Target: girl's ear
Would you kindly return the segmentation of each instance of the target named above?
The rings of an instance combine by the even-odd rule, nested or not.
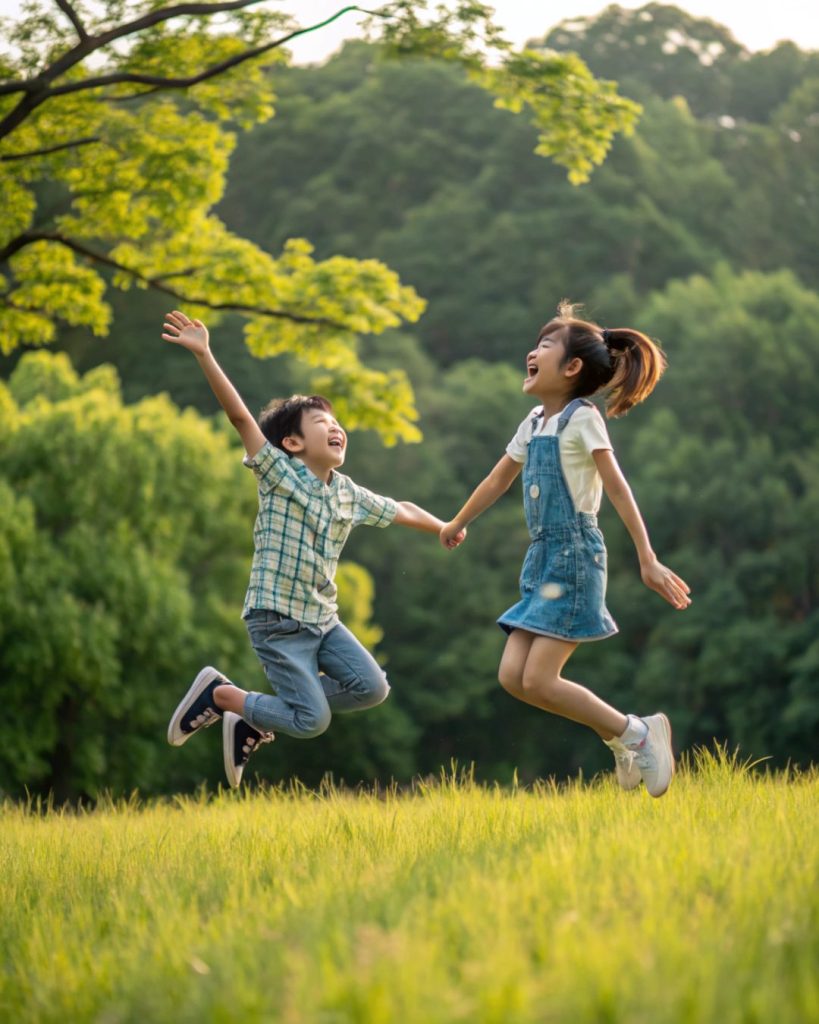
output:
[[[574,377],[582,370],[583,362],[579,357],[574,357],[566,363],[566,364],[563,368],[564,376],[569,377]]]

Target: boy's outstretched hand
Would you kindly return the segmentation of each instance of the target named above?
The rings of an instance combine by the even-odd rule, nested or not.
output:
[[[192,320],[178,310],[165,314],[162,339],[180,345],[188,349],[195,355],[200,356],[208,352],[209,340],[208,330],[200,320]]]
[[[467,529],[452,521],[443,526],[439,533],[439,538],[442,545],[449,549],[453,549],[460,545],[466,538]]]

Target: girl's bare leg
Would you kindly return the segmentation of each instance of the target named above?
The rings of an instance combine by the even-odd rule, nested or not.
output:
[[[581,685],[563,678],[560,673],[568,659],[577,647],[576,643],[535,635],[522,630],[514,630],[508,639],[499,670],[499,679],[504,688],[518,699],[542,709],[588,726],[605,740],[622,735],[628,724],[627,718]]]

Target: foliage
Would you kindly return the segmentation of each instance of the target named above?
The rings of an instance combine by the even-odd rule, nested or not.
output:
[[[672,633],[661,625],[648,639],[637,681],[638,692],[680,702],[695,734],[729,735],[747,749],[800,760],[814,755],[811,733],[818,719],[819,705],[805,701],[804,668],[819,619],[819,546],[813,524],[819,419],[814,399],[819,383],[819,297],[803,288],[790,273],[734,275],[722,267],[711,281],[698,278],[672,285],[646,309],[646,319],[665,342],[674,368],[661,388],[654,410],[634,439],[630,453],[649,521],[656,524],[656,542],[689,573],[697,595],[691,621]]]
[[[231,231],[271,253],[301,233],[315,242],[317,262],[339,253],[385,261],[430,302],[413,333],[391,329],[359,341],[358,364],[385,376],[401,369],[414,388],[424,444],[385,448],[378,437],[395,382],[368,395],[368,430],[352,434],[347,471],[364,485],[449,517],[498,458],[529,404],[520,396],[521,367],[535,333],[562,295],[586,300],[589,313],[605,324],[632,323],[661,340],[671,368],[648,403],[610,426],[615,447],[640,504],[659,554],[694,585],[694,605],[680,616],[640,584],[631,542],[605,501],[601,518],[611,553],[609,602],[622,633],[604,644],[586,645],[570,661],[570,674],[619,708],[670,712],[678,749],[716,736],[780,763],[815,759],[819,556],[811,529],[819,514],[819,453],[816,446],[816,90],[815,55],[782,49],[752,56],[730,48],[710,67],[681,54],[661,64],[663,32],[640,44],[640,12],[630,12],[611,40],[588,22],[589,43],[577,43],[596,75],[628,68],[628,90],[645,104],[638,132],[620,141],[588,186],[571,188],[561,171],[532,155],[538,134],[524,119],[504,113],[453,61],[421,58],[387,62],[375,46],[349,45],[324,66],[277,71],[278,117],[241,137],[217,213]],[[517,574],[527,539],[517,489],[471,527],[466,545],[448,554],[430,537],[399,529],[354,532],[347,553],[376,584],[370,608],[365,587],[343,595],[344,614],[384,633],[376,648],[393,686],[389,702],[366,716],[340,716],[326,735],[306,745],[280,739],[258,756],[262,775],[318,783],[325,769],[350,782],[433,771],[452,756],[474,761],[480,777],[504,780],[609,769],[611,758],[592,733],[512,701],[495,683],[502,638],[494,617],[515,599]],[[153,291],[109,292],[116,329],[105,343],[81,327],[60,330],[58,341],[82,371],[107,361],[117,365],[126,403],[168,390],[176,403],[212,413],[215,401],[185,358],[156,340],[167,297]],[[197,604],[219,592],[225,611],[191,657],[144,671],[168,689],[151,738],[157,770],[148,788],[170,789],[221,776],[216,739],[170,752],[162,739],[167,713],[200,660],[215,662],[252,689],[266,686],[236,619],[250,555],[242,547],[229,587],[207,562],[188,591]],[[233,313],[214,332],[214,348],[251,408],[314,384],[312,369],[284,355],[260,364],[243,342],[243,319]],[[41,539],[36,509],[10,476],[0,502],[5,550],[27,550],[25,565],[35,565]],[[341,358],[333,396],[345,426],[356,421],[357,369],[345,378]],[[679,13],[662,17],[662,30],[707,41],[721,32]],[[236,513],[242,545],[248,541],[253,494],[230,490],[220,506]],[[0,430],[12,437],[23,400],[0,388]],[[17,562],[1,555],[2,609],[13,608]],[[725,95],[725,116],[703,115],[702,96]],[[15,661],[36,667],[39,639],[30,651],[15,647]],[[69,483],[78,490],[86,469],[83,457]],[[41,365],[24,402],[43,388]],[[48,777],[19,774],[7,787]],[[22,396],[24,363],[14,388]]]
[[[674,5],[650,2],[636,9],[626,9],[616,4],[609,5],[596,16],[567,19],[556,26],[540,41],[532,42],[535,48],[575,51],[600,72],[625,83],[626,90],[668,98],[681,94],[702,115],[716,115],[728,112],[731,95],[731,71],[745,53],[727,28],[709,19],[694,16]]]
[[[429,302],[415,332],[437,363],[475,356],[506,361],[515,357],[517,339],[531,338],[562,295],[584,299],[590,312],[610,324],[638,316],[650,292],[677,278],[711,273],[720,262],[768,271],[789,265],[809,286],[816,278],[815,169],[812,78],[804,81],[785,106],[775,105],[771,123],[757,124],[701,118],[680,91],[686,86],[684,75],[671,78],[668,99],[640,91],[645,110],[636,134],[619,140],[593,180],[581,189],[569,188],[559,172],[531,155],[537,135],[523,119],[506,116],[457,67],[420,60],[398,64],[380,63],[373,48],[351,45],[324,67],[289,70],[279,78],[281,116],[240,141],[220,213],[229,224],[262,246],[276,247],[301,226],[324,256],[342,247],[356,256],[374,255],[397,269]],[[626,38],[617,58],[649,80],[653,65],[642,65],[640,45]],[[247,198],[264,192],[264,204]]]
[[[189,680],[204,663],[214,662],[232,677],[265,686],[239,617],[250,557],[249,542],[256,492],[227,431],[216,429],[192,411],[181,413],[162,395],[123,405],[115,372],[104,365],[79,378],[64,354],[27,354],[0,392],[3,413],[0,440],[0,670],[7,709],[0,760],[0,789],[51,788],[60,798],[101,790],[162,789],[221,774],[213,760],[209,769],[202,750],[170,751],[163,738],[169,714]],[[341,573],[343,611],[363,642],[376,643],[380,632],[369,623],[373,585],[363,568],[352,565]]]
[[[361,262],[337,255],[317,263],[303,237],[286,239],[279,257],[231,233],[211,209],[221,196],[236,130],[265,122],[274,111],[273,70],[286,60],[288,39],[321,26],[298,28],[283,13],[250,10],[259,0],[182,7],[122,0],[104,7],[61,0],[55,13],[44,3],[32,2],[19,22],[8,24],[8,48],[0,63],[0,183],[5,199],[0,216],[0,350],[52,343],[59,322],[106,335],[111,323],[104,269],[115,287],[159,290],[191,313],[216,322],[222,310],[237,310],[247,319],[246,342],[258,357],[288,352],[323,370],[322,384],[342,397],[351,424],[376,425],[388,442],[419,439],[410,387],[400,369],[383,376],[362,366],[357,358],[358,336],[419,319],[425,303],[392,271],[374,258]],[[585,180],[594,164],[602,160],[616,131],[630,130],[639,108],[617,95],[611,83],[596,83],[578,58],[516,57],[491,23],[489,7],[460,2],[454,13],[427,19],[424,0],[403,0],[382,7],[372,19],[393,53],[431,53],[464,64],[512,108],[530,107],[543,135],[539,150],[567,166],[573,181]],[[475,40],[488,40],[508,57],[503,66],[487,72]]]

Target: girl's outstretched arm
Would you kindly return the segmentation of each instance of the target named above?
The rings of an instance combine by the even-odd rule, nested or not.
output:
[[[439,535],[442,544],[449,549],[456,546],[455,537],[508,490],[521,471],[523,465],[504,454],[489,474],[476,488],[456,517],[442,528]]]
[[[614,506],[634,542],[639,559],[642,579],[647,586],[655,591],[677,609],[684,609],[691,603],[689,586],[671,570],[659,562],[651,547],[646,527],[630,488],[611,450],[595,450],[592,454],[601,477],[605,493]]]

